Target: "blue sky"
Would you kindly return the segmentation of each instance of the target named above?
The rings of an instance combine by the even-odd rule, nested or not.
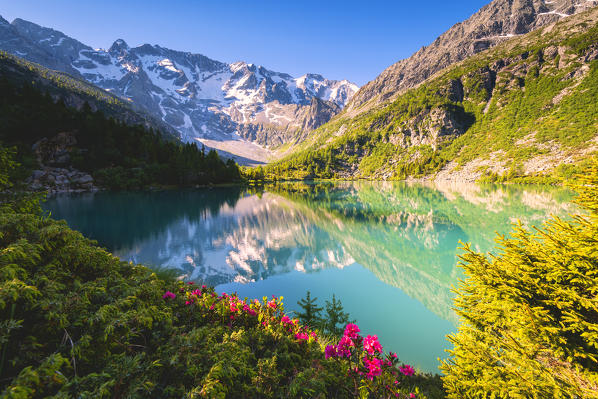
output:
[[[389,0],[340,1],[312,0],[293,2],[285,0],[274,1],[200,0],[130,0],[0,0],[0,15],[10,21],[18,17],[59,30],[93,47],[108,48],[117,38],[122,38],[131,46],[150,43],[178,50],[196,52],[220,61],[231,62],[241,60],[262,65],[269,69],[299,76],[307,72],[318,73],[332,79],[349,79],[360,86],[373,79],[388,66],[430,43],[440,34],[456,23],[469,17],[490,0],[466,0],[458,1],[434,0],[415,1]]]

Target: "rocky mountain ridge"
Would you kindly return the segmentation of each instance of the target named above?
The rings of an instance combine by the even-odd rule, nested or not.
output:
[[[257,150],[255,142],[264,147],[275,147],[296,139],[299,132],[318,127],[341,109],[357,90],[357,86],[347,81],[333,81],[316,74],[308,74],[295,78],[287,74],[271,71],[261,66],[239,62],[229,64],[216,61],[202,55],[178,51],[147,44],[131,48],[120,38],[108,49],[94,49],[57,31],[17,18],[11,24],[0,17],[0,49],[48,67],[80,77],[129,101],[137,107],[161,120],[178,132],[183,142],[209,141],[210,146],[218,148],[218,143],[234,143],[225,147],[234,154],[236,146]],[[252,151],[239,151],[250,156]]]
[[[586,10],[598,5],[598,0],[494,0],[463,22],[458,23],[441,35],[431,44],[423,47],[409,58],[401,60],[384,70],[377,78],[363,86],[348,103],[345,110],[350,116],[354,116],[371,108],[376,105],[393,98],[409,89],[417,86],[433,75],[449,66],[480,52],[495,46],[513,37],[526,34],[538,28],[555,22],[563,18]]]
[[[453,65],[434,75],[422,84],[355,116],[343,112],[314,132],[287,157],[269,166],[265,174],[296,178],[325,177],[382,179],[420,178],[442,180],[474,181],[479,180],[500,181],[517,179],[528,182],[561,182],[582,169],[584,162],[598,152],[598,109],[596,101],[598,88],[598,6],[510,40]]]

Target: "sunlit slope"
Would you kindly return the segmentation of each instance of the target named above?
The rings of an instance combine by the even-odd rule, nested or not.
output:
[[[475,55],[436,74],[416,88],[407,91],[398,97],[354,118],[342,114],[320,128],[285,158],[268,166],[265,175],[294,178],[317,177],[404,178],[408,176],[436,176],[440,180],[466,180],[508,178],[539,175],[568,176],[573,166],[584,161],[598,150],[598,7],[532,32],[509,40],[493,48]]]

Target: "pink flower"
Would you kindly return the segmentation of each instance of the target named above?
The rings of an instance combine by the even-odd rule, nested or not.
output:
[[[382,352],[382,348],[379,342],[378,343],[378,338],[375,334],[374,336],[368,335],[364,340],[363,346],[366,351],[371,355],[372,355],[377,352],[379,353]]]
[[[237,310],[236,304],[232,303],[231,302],[229,309],[230,307],[230,311],[233,312],[237,312],[238,308]]]
[[[191,295],[199,297],[203,295],[202,294],[201,290],[197,289],[193,291],[192,290]]]
[[[389,351],[390,356],[395,359],[397,359],[397,357],[398,357],[396,353],[390,352]]]
[[[326,359],[337,356],[336,346],[334,345],[327,345],[325,349],[325,357]]]
[[[344,335],[348,337],[353,340],[357,339],[359,335],[356,333],[360,332],[360,331],[359,327],[355,324],[351,323],[348,323],[345,328]]]
[[[351,353],[350,348],[351,348],[355,346],[353,341],[348,337],[347,336],[343,336],[339,342],[337,346],[337,353],[339,357],[347,357],[347,358],[351,357]]]
[[[412,399],[416,398],[416,395],[414,393],[410,393],[409,396],[410,399]]]
[[[162,299],[172,299],[176,298],[176,294],[173,293],[169,291],[166,291],[162,297],[164,298]]]
[[[188,285],[194,285],[195,284],[192,280],[191,282],[187,282]]]
[[[205,289],[207,288],[206,285],[201,285],[203,286],[200,288]]]
[[[302,332],[300,332],[295,334],[295,338],[299,340],[306,340],[308,339],[308,335]]]
[[[210,310],[214,310],[214,306],[213,303],[210,307]]]
[[[317,333],[315,331],[311,331],[309,335],[311,335],[309,336],[315,339],[313,340],[317,340]]]
[[[286,315],[285,315],[281,318],[281,322],[285,324],[289,324],[291,323],[291,319]]]
[[[399,371],[406,376],[412,376],[415,372],[415,370],[409,365],[406,365],[399,367]]]
[[[367,377],[371,380],[373,380],[373,377],[381,375],[382,372],[381,367],[381,360],[377,358],[370,360],[366,358],[364,360],[365,365],[368,370]]]
[[[267,301],[267,305],[269,308],[276,309],[277,307],[277,305],[275,301],[273,300],[268,302]]]

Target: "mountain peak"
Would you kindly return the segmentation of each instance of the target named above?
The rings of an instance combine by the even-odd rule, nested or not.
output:
[[[410,57],[399,61],[389,67],[376,78],[361,88],[346,107],[347,111],[363,112],[369,107],[362,107],[372,99],[371,105],[390,99],[402,92],[418,85],[437,72],[451,65],[512,38],[578,13],[598,5],[598,0],[494,0],[482,8],[466,20],[456,24],[437,38],[433,43],[420,49]]]
[[[54,31],[53,29],[49,28],[44,28],[41,26],[32,22],[20,18],[16,18],[12,21],[11,25],[17,27],[30,29],[35,28],[33,29],[39,30],[44,29],[50,31]]]
[[[109,49],[109,53],[121,53],[121,52],[130,50],[130,48],[126,42],[122,39],[117,39],[112,45]]]

